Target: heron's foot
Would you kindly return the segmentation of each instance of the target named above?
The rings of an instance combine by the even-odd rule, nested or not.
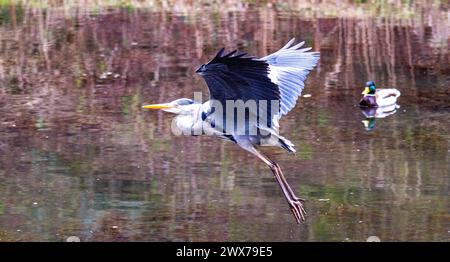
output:
[[[305,202],[306,200],[305,199],[294,196],[293,199],[297,201]]]
[[[293,200],[289,200],[288,202],[290,206],[292,213],[293,213],[297,223],[299,224],[303,222],[305,222],[306,212],[301,201],[305,201],[303,199],[295,197]]]

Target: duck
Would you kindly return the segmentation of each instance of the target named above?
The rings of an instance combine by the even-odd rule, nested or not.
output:
[[[368,81],[362,94],[364,95],[358,104],[363,107],[369,107],[373,108],[380,107],[391,106],[396,104],[397,100],[400,95],[400,91],[394,88],[386,89],[377,89],[373,81]]]

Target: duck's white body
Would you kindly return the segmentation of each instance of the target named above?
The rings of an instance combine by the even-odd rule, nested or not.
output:
[[[401,94],[399,90],[393,88],[391,89],[381,89],[377,90],[375,95],[377,104],[379,107],[390,106],[395,105],[397,100],[400,95]]]

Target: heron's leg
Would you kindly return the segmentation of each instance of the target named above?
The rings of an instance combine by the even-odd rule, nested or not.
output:
[[[289,184],[283,174],[281,170],[281,168],[278,163],[277,163],[273,161],[272,162],[278,170],[278,171],[280,175],[281,180],[289,192],[292,197],[293,198],[300,201],[305,201],[304,199],[297,197],[289,185]]]
[[[254,148],[253,145],[249,146],[240,144],[243,148],[255,155],[259,158],[265,163],[269,166],[275,177],[294,215],[297,222],[298,223],[305,221],[306,212],[301,202],[302,200],[295,195],[293,191],[290,187],[281,170],[278,164]]]
[[[275,161],[271,160],[273,164],[276,173],[278,174],[279,178],[283,185],[285,189],[289,194],[290,196],[290,201],[288,198],[288,202],[289,202],[291,206],[291,210],[296,218],[298,224],[299,223],[305,221],[306,212],[301,202],[299,201],[304,201],[304,200],[296,196],[283,174],[279,165]],[[272,167],[271,168],[273,171]]]
[[[304,200],[296,196],[289,184],[285,178],[279,166],[276,162],[272,161],[273,165],[273,169],[271,166],[271,169],[277,178],[279,182],[281,187],[283,188],[283,192],[287,200],[296,219],[297,223],[305,222],[306,212],[301,201],[305,201]]]

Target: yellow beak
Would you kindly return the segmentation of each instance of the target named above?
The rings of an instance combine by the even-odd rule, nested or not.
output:
[[[166,109],[174,107],[168,104],[169,103],[165,103],[163,104],[159,104],[145,105],[141,107],[144,109]]]
[[[364,94],[364,95],[369,93],[370,91],[369,87],[365,87],[364,91],[361,93]]]

